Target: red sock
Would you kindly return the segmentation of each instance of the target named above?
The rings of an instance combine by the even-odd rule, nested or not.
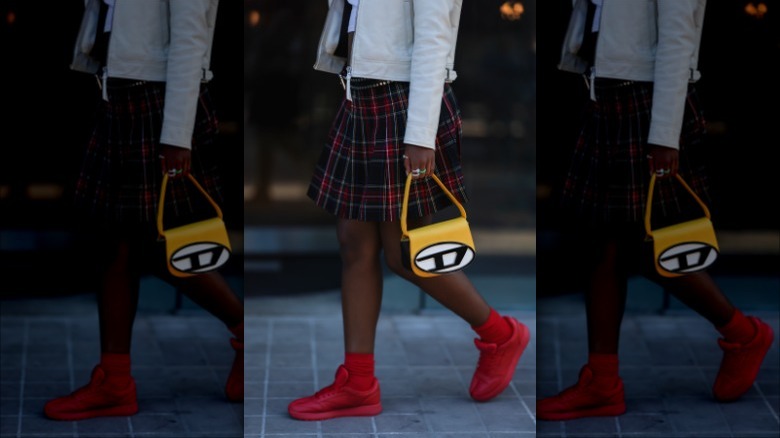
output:
[[[750,321],[739,309],[735,309],[734,313],[730,321],[725,325],[716,329],[724,336],[727,341],[745,344],[752,340],[755,336],[756,330],[754,326]]]
[[[615,385],[618,378],[618,373],[619,363],[617,354],[610,354],[590,353],[588,360],[588,368],[593,372],[593,384],[610,388]]]
[[[349,374],[348,385],[354,389],[363,390],[367,390],[371,388],[375,380],[374,371],[375,365],[374,358],[374,354],[370,353],[346,353],[344,365]]]
[[[106,376],[105,381],[106,384],[112,386],[123,387],[127,386],[131,376],[131,363],[129,354],[111,353],[101,353],[100,365]]]
[[[491,307],[489,316],[486,322],[478,326],[472,326],[472,328],[480,337],[483,342],[489,343],[502,344],[510,338],[512,334],[512,329],[508,322]]]

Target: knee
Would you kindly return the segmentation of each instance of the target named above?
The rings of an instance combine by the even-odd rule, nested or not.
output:
[[[348,230],[340,229],[338,233],[338,239],[340,250],[340,255],[343,263],[347,266],[363,263],[372,262],[378,259],[381,248],[379,240],[370,236],[357,233],[353,233]]]

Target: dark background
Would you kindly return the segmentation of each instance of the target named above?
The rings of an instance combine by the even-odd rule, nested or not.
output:
[[[777,103],[780,96],[780,86],[777,62],[780,58],[780,41],[777,16],[780,11],[780,3],[775,0],[764,1],[768,12],[761,17],[746,13],[746,5],[760,3],[741,0],[719,0],[707,2],[699,62],[702,77],[697,85],[705,118],[709,125],[706,141],[710,151],[708,161],[712,200],[711,208],[713,225],[722,232],[746,232],[755,231],[777,233],[780,219],[777,206],[780,193],[776,156],[779,145],[777,127],[780,114]],[[551,0],[539,5],[537,105],[538,135],[537,154],[537,296],[565,293],[580,289],[582,280],[577,261],[580,249],[562,231],[561,218],[555,215],[553,195],[565,177],[569,155],[579,128],[580,111],[587,92],[582,77],[557,70],[561,46],[571,8],[571,0]],[[771,254],[723,254],[710,271],[715,274],[753,274],[778,276],[779,261],[776,247]],[[574,268],[561,276],[561,266]]]
[[[99,91],[94,76],[70,70],[69,66],[84,7],[83,0],[52,0],[48,1],[4,0],[0,5],[0,52],[3,56],[2,79],[2,101],[4,106],[0,139],[0,256],[3,284],[0,288],[0,296],[81,292],[92,286],[94,254],[87,238],[74,221],[70,207],[72,188],[78,173],[82,153],[91,129],[92,117]],[[214,78],[210,86],[220,124],[221,165],[226,198],[223,210],[226,225],[232,231],[241,231],[243,224],[241,153],[242,149],[242,63],[239,56],[242,43],[241,28],[236,24],[244,6],[239,1],[220,1],[212,58]],[[227,274],[241,274],[241,254],[238,250],[224,268]],[[47,186],[52,193],[41,198],[27,192],[31,186]]]

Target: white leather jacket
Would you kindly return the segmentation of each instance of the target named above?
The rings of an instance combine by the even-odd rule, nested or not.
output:
[[[445,81],[455,81],[454,57],[462,0],[361,0],[358,8],[350,69],[347,82],[347,98],[351,99],[349,88],[349,77],[358,77],[405,82],[410,82],[408,113],[404,142],[434,149],[442,102],[442,94]],[[329,8],[318,49],[314,69],[337,74],[343,70],[346,60],[333,55],[339,41],[341,21],[345,0],[329,0]]]
[[[115,0],[113,23],[108,49],[107,64],[102,78],[111,77],[166,82],[165,104],[160,142],[190,149],[201,83],[211,80],[210,62],[215,22],[219,0]],[[85,0],[85,11],[75,45],[71,69],[97,75],[100,64],[89,55],[94,44],[101,0]]]
[[[595,52],[595,62],[591,77],[595,77],[654,82],[653,93],[653,104],[648,143],[665,146],[678,149],[687,93],[688,84],[699,80],[698,59],[706,0],[602,0],[600,27]],[[576,55],[580,47],[586,19],[588,0],[573,0],[574,6],[565,38],[559,68],[563,70],[578,73],[585,73],[587,62]]]

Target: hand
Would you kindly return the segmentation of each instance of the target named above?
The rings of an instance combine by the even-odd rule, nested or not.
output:
[[[679,151],[676,149],[664,146],[649,144],[649,151],[648,155],[649,171],[651,174],[655,173],[657,178],[661,179],[673,177],[678,173],[679,167]]]
[[[191,150],[181,147],[163,144],[161,150],[160,156],[161,160],[161,171],[164,173],[168,173],[169,178],[175,179],[189,175],[191,168]]]
[[[423,178],[433,173],[435,169],[435,150],[430,148],[406,144],[405,143],[404,167],[407,175],[411,173],[413,175],[413,179]],[[419,169],[419,174],[414,171]]]

